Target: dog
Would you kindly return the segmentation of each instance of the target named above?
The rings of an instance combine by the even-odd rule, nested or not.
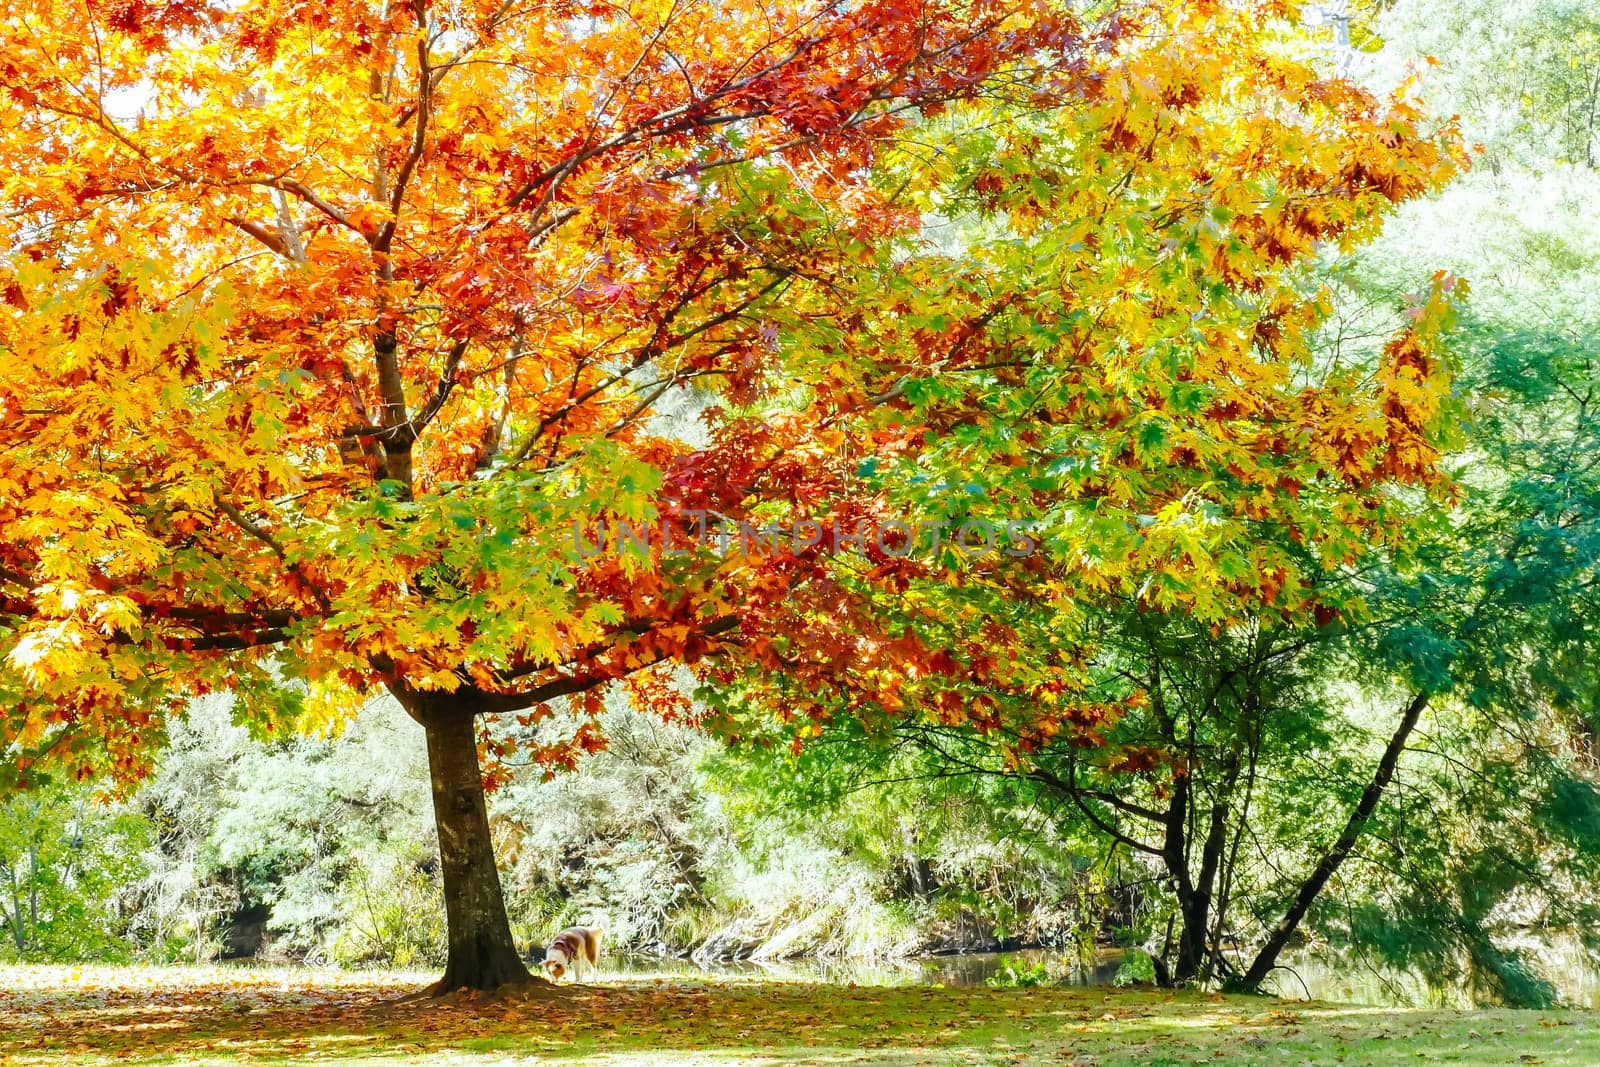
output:
[[[597,967],[604,930],[599,927],[573,927],[564,930],[553,939],[546,951],[543,966],[546,975],[553,982],[563,978],[570,968],[574,981],[580,980],[586,967],[591,977]]]

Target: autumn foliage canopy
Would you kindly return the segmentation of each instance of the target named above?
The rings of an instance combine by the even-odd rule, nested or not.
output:
[[[694,664],[709,681],[741,679],[795,724],[840,710],[983,722],[1042,708],[1036,729],[1092,731],[1113,710],[1080,702],[1074,620],[1112,594],[1191,611],[1222,626],[1256,608],[1334,615],[1352,606],[1320,599],[1308,568],[1340,566],[1401,529],[1395,486],[1444,494],[1435,466],[1445,372],[1432,345],[1452,284],[1440,278],[1372,367],[1319,367],[1309,341],[1328,310],[1304,264],[1373,234],[1387,208],[1438,185],[1460,161],[1403,91],[1383,101],[1308,64],[1286,8],[1272,3],[1148,3],[1103,9],[1027,0],[493,2],[346,4],[26,1],[7,5],[0,104],[0,743],[14,772],[42,758],[137,775],[187,695],[229,686],[265,728],[330,718],[385,685],[419,714],[447,699],[471,714],[523,711],[657,664]],[[639,551],[575,557],[572,536],[625,521],[688,525],[709,512],[731,522],[1025,519],[1038,524],[1039,552],[966,559],[944,549],[740,553]],[[309,682],[306,707],[266,700],[289,677]],[[1253,538],[1268,525],[1309,547],[1296,557]],[[670,690],[643,680],[640,695],[667,708]]]
[[[816,315],[858,297],[833,291],[851,261],[915,226],[915,215],[874,177],[873,164],[914,117],[984,90],[1042,103],[1077,90],[1071,59],[1117,35],[1058,12],[992,3],[389,5],[46,3],[9,6],[0,81],[4,224],[0,494],[5,739],[25,764],[40,753],[136,772],[161,735],[163,714],[199,688],[272,688],[284,674],[311,679],[314,701],[336,708],[381,682],[403,690],[473,692],[482,711],[526,706],[666,658],[696,658],[751,589],[716,563],[670,572],[648,558],[573,566],[570,523],[652,515],[665,485],[695,481],[694,448],[651,420],[677,394],[747,404],[767,391],[795,291],[815,292]],[[730,485],[759,480],[781,438],[733,432],[714,446]]]

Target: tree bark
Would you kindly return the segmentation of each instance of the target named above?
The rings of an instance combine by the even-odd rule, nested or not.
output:
[[[439,842],[448,931],[448,956],[444,975],[428,992],[436,996],[463,989],[492,991],[506,984],[535,982],[520,957],[511,934],[494,855],[476,743],[474,710],[468,697],[430,693],[423,715],[404,702],[425,728],[435,817]]]
[[[1191,981],[1200,975],[1205,959],[1205,943],[1209,910],[1209,886],[1195,886],[1189,871],[1189,845],[1187,825],[1191,800],[1191,783],[1187,776],[1180,776],[1175,780],[1172,800],[1167,813],[1161,856],[1172,882],[1181,913],[1178,943],[1178,955],[1170,975],[1170,984],[1177,985]]]
[[[1317,897],[1355,846],[1393,777],[1398,761],[1428,702],[1430,694],[1425,691],[1418,693],[1407,706],[1368,784],[1339,837],[1302,884],[1292,905],[1275,927],[1239,983],[1245,990],[1256,990],[1276,966],[1276,960]]]
[[[1217,957],[1210,936],[1210,929],[1213,919],[1212,910],[1217,874],[1226,839],[1228,806],[1219,800],[1211,806],[1209,827],[1202,851],[1201,871],[1194,889],[1196,900],[1192,920],[1199,925],[1192,938],[1199,943],[1198,953],[1202,959],[1198,977],[1202,983],[1208,982],[1212,975]]]

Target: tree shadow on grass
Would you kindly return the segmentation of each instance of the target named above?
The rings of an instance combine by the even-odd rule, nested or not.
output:
[[[963,1048],[990,1048],[1025,1017],[1053,1033],[1063,1025],[1093,1021],[1102,1009],[1101,998],[1079,991],[948,990],[767,983],[638,982],[574,987],[563,998],[454,998],[446,1003],[396,999],[411,990],[376,977],[367,985],[283,987],[268,980],[205,980],[203,972],[190,972],[189,979],[157,984],[95,982],[36,988],[0,997],[0,1029],[5,1035],[4,1050],[18,1063],[73,1062],[284,1062],[424,1059],[445,1051],[538,1059],[661,1054],[664,1062],[681,1062],[689,1052],[714,1061],[812,1063],[917,1061]]]
[[[1324,1062],[1317,1056],[1371,1049],[1375,1062],[1393,1062],[1417,1048],[1450,1049],[1456,1063],[1518,1062],[1518,1051],[1537,1046],[1542,1064],[1600,1063],[1600,1039],[1591,1030],[1582,1042],[1568,1041],[1531,1013],[1498,1013],[1498,1019],[1444,1012],[1411,1013],[1160,992],[1077,989],[1010,990],[832,986],[752,981],[635,981],[572,987],[561,997],[400,1001],[418,987],[384,975],[265,977],[213,968],[194,971],[106,972],[108,979],[7,984],[0,996],[0,1065],[297,1063],[375,1064],[457,1062],[595,1062],[618,1065],[761,1063],[822,1067],[871,1063],[894,1067],[971,1063],[1150,1064]],[[1491,1040],[1471,1027],[1509,1034],[1489,1059]],[[160,976],[155,980],[117,980],[128,973]]]

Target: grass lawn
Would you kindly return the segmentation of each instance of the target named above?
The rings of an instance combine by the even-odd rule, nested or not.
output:
[[[578,1063],[609,1067],[701,1064],[1064,1065],[1167,1067],[1192,1064],[1262,1065],[1343,1064],[1600,1065],[1600,1016],[1568,1012],[1391,1010],[1198,994],[1096,989],[973,990],[918,987],[846,987],[774,982],[634,978],[575,987],[556,999],[396,1003],[396,998],[419,988],[428,975],[207,968],[12,967],[0,967],[0,1064],[429,1064]]]

